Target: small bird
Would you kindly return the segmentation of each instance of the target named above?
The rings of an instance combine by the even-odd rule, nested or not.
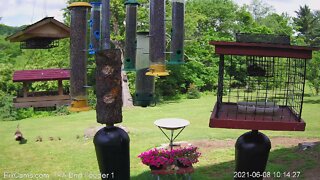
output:
[[[18,141],[22,141],[24,139],[22,134],[20,130],[19,129],[19,123],[17,126],[17,129],[14,135],[15,136],[15,140]]]
[[[49,137],[49,138],[50,141],[54,141],[55,140],[54,137]]]
[[[41,136],[37,136],[36,138],[36,142],[42,142],[42,137]]]

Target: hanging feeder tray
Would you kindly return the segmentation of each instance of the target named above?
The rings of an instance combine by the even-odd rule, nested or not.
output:
[[[211,115],[209,126],[213,128],[224,128],[239,129],[262,130],[301,131],[305,130],[306,124],[302,118],[302,112],[304,93],[307,59],[312,59],[312,50],[319,50],[316,48],[278,44],[264,43],[234,42],[217,42],[215,41],[210,43],[215,46],[215,53],[220,55],[219,68],[219,74],[217,100]],[[233,85],[237,82],[237,86]]]

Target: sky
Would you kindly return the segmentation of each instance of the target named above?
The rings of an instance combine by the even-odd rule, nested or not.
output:
[[[66,7],[66,0],[0,0],[0,17],[2,17],[0,24],[5,24],[11,26],[19,26],[33,23],[47,16],[49,17],[54,16],[58,21],[63,21],[63,13],[62,9]],[[313,10],[320,10],[320,0],[265,0],[263,1],[273,6],[277,13],[287,12],[291,16],[295,16],[294,11],[298,10],[300,6],[307,5]],[[237,4],[241,5],[246,4],[250,4],[251,0],[234,0]],[[6,6],[3,5],[6,4]]]

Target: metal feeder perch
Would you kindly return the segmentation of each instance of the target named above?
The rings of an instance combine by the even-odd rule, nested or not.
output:
[[[71,13],[71,17],[70,30],[71,28],[70,37],[70,63],[71,67],[70,76],[70,93],[72,100],[71,104],[70,111],[86,111],[91,109],[88,105],[88,101],[86,88],[87,84],[87,66],[86,68],[87,60],[87,55],[86,51],[87,47],[86,37],[87,33],[87,17],[88,11],[91,7],[90,3],[82,2],[76,2],[69,5],[68,9],[69,8]]]
[[[249,129],[253,131],[244,134],[238,138],[236,145],[236,172],[246,172],[249,174],[256,172],[263,173],[267,163],[268,156],[271,146],[270,140],[257,130],[301,131],[304,131],[306,124],[301,117],[303,102],[306,73],[306,64],[307,60],[312,58],[312,52],[315,48],[288,45],[286,41],[288,38],[282,37],[277,40],[277,36],[267,35],[263,35],[265,40],[258,35],[242,35],[242,37],[236,39],[243,42],[211,42],[210,44],[215,46],[215,53],[220,56],[217,101],[212,112],[209,127],[214,128]],[[246,177],[244,179],[262,179],[262,177]],[[251,42],[258,38],[257,42]],[[274,40],[272,44],[270,39]]]
[[[146,74],[146,75],[153,76],[165,76],[169,75],[169,73],[166,69],[165,62],[166,55],[165,54],[166,47],[165,36],[165,0],[150,0],[150,45],[149,49],[151,65],[150,64],[149,70]]]
[[[135,71],[136,67],[135,66],[136,58],[137,38],[136,40],[137,24],[137,6],[140,4],[134,0],[130,0],[125,2],[126,8],[126,36],[125,49],[124,66],[124,70],[129,71]]]
[[[100,19],[101,3],[99,2],[93,2],[89,3],[92,5],[91,13],[91,17],[89,22],[90,32],[90,39],[89,50],[89,54],[91,55],[96,53],[96,51],[100,49]]]
[[[170,51],[171,51],[169,64],[183,64],[184,62],[184,33],[185,35],[184,26],[185,4],[185,0],[172,0],[172,23],[171,42],[171,47]]]
[[[136,74],[135,91],[134,100],[133,102],[135,106],[139,106],[146,107],[155,104],[155,77],[151,76],[147,76],[146,73],[148,70],[150,64],[149,55],[149,32],[138,32],[137,35],[137,49],[136,70]]]

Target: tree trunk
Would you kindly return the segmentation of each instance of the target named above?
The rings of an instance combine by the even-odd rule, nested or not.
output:
[[[121,50],[117,49],[110,49],[106,50],[98,51],[96,55],[96,89],[97,103],[96,107],[97,117],[97,122],[103,124],[111,125],[122,122],[122,83],[121,70],[122,66],[121,57]]]

